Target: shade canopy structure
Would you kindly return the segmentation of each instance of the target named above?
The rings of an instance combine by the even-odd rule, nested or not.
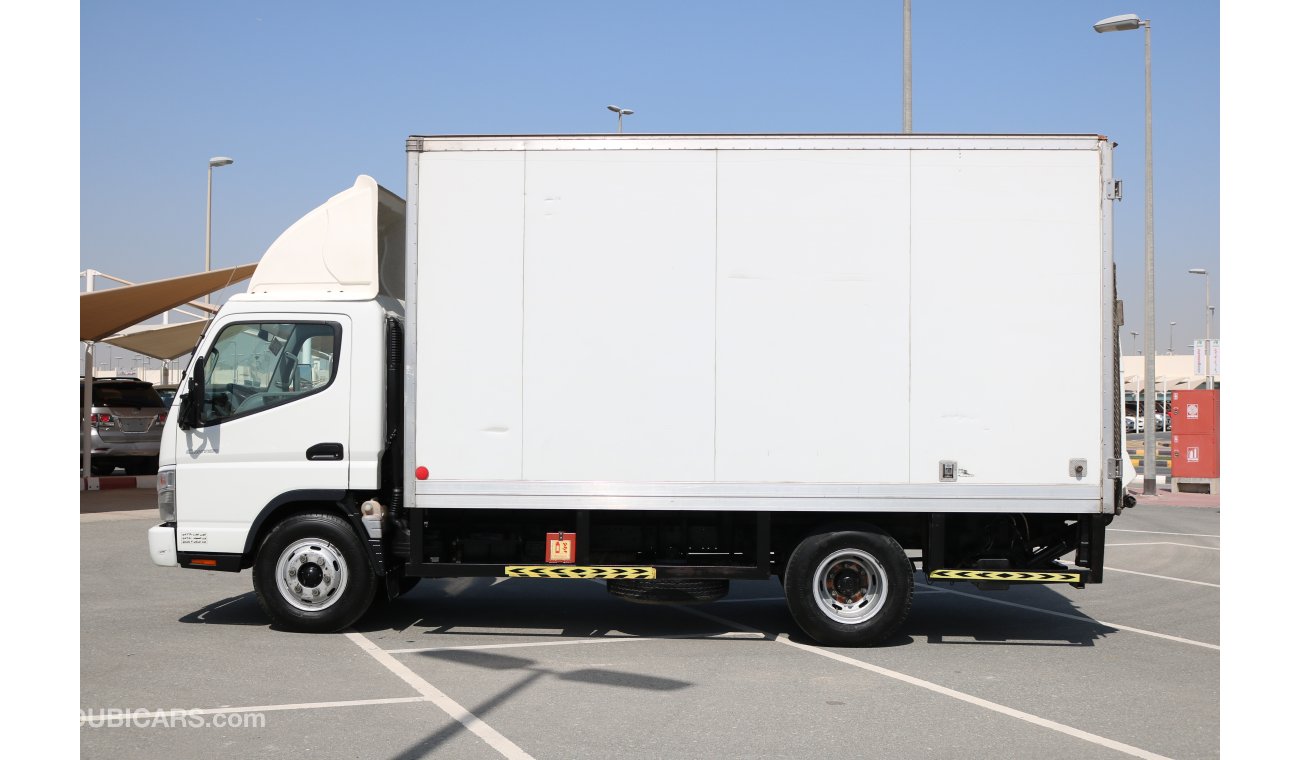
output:
[[[196,320],[188,322],[165,325],[139,325],[128,328],[121,333],[104,339],[100,342],[112,344],[136,353],[162,360],[170,360],[190,352],[197,345],[199,338],[210,323],[206,320]]]
[[[80,341],[101,341],[145,320],[251,277],[257,267],[256,263],[105,290],[81,293],[80,308],[81,318]],[[205,308],[194,304],[194,308]]]

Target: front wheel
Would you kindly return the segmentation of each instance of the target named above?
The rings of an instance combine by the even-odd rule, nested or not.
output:
[[[290,630],[304,632],[333,632],[351,625],[365,612],[374,596],[377,583],[360,539],[348,523],[336,514],[310,513],[290,517],[273,528],[262,543],[253,567],[253,584],[259,604],[275,624]]]
[[[835,646],[871,646],[885,641],[896,631],[908,614],[914,587],[912,564],[899,544],[890,536],[874,529],[834,531],[810,536],[802,541],[791,554],[786,567],[784,590],[791,613],[802,630],[820,643]]]

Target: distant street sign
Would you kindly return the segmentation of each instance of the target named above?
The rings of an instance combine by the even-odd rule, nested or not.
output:
[[[1219,339],[1213,339],[1209,341],[1209,348],[1207,353],[1205,339],[1197,339],[1194,344],[1194,363],[1193,374],[1203,376],[1220,376],[1220,354]],[[1208,359],[1208,373],[1207,370],[1207,357]]]

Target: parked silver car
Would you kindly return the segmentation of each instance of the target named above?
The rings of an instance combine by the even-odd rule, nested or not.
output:
[[[157,471],[161,434],[168,410],[160,396],[150,383],[133,378],[96,378],[92,386],[91,434],[91,474],[98,476],[111,474],[116,467],[123,467],[128,474],[150,474]],[[79,387],[80,399],[84,405],[84,379]]]

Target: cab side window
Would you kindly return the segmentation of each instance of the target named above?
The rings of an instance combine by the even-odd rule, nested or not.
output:
[[[322,391],[332,383],[337,365],[337,350],[341,336],[341,328],[337,323],[315,322],[288,322],[284,323],[241,323],[228,325],[221,330],[205,358],[200,424],[212,425],[290,403],[306,395]]]

